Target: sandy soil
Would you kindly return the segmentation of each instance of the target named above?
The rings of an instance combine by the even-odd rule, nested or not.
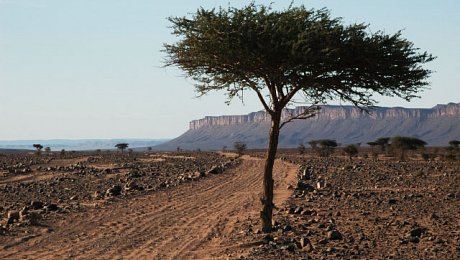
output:
[[[196,259],[235,258],[249,253],[250,247],[233,238],[242,222],[258,218],[260,206],[259,200],[262,182],[263,160],[245,156],[239,166],[224,173],[164,190],[150,193],[130,199],[113,199],[101,204],[95,204],[93,208],[82,212],[75,212],[64,215],[56,222],[48,223],[28,229],[26,234],[11,238],[13,240],[1,240],[0,259],[95,259]],[[287,190],[288,184],[295,182],[299,166],[277,161],[275,168],[275,203],[278,207],[288,200],[293,190]]]

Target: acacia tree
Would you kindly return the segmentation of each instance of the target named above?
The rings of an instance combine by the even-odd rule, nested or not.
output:
[[[125,149],[130,145],[126,143],[119,143],[115,145],[116,148],[121,151],[122,154],[124,150]]]
[[[41,149],[42,151],[43,147],[41,144],[33,144],[33,146],[37,151],[37,155],[40,155],[41,153]]]
[[[356,156],[359,152],[357,146],[352,144],[348,145],[343,148],[343,151],[349,156],[350,162],[352,159],[352,157]]]
[[[426,80],[432,71],[422,68],[423,64],[434,59],[429,53],[421,52],[399,34],[387,35],[382,32],[370,33],[367,25],[361,24],[345,25],[340,18],[331,18],[328,9],[310,10],[303,6],[297,7],[291,6],[284,10],[279,11],[252,3],[239,9],[232,7],[208,10],[200,8],[190,17],[169,17],[173,32],[178,38],[177,43],[165,44],[166,59],[165,66],[177,66],[185,72],[185,76],[194,80],[197,93],[201,96],[215,90],[226,91],[229,103],[234,97],[242,98],[245,91],[254,91],[271,119],[271,126],[264,170],[261,219],[263,232],[270,232],[272,227],[273,193],[273,182],[272,174],[280,131],[285,124],[293,120],[309,118],[318,112],[316,105],[326,103],[330,100],[341,100],[365,109],[373,106],[376,102],[372,96],[376,93],[385,96],[396,96],[408,100],[427,85]],[[289,117],[282,117],[283,109],[295,101],[312,105],[302,113]]]
[[[323,157],[329,157],[332,153],[334,148],[338,146],[336,140],[328,139],[321,139],[319,140],[315,140],[318,145],[320,146],[319,155]]]
[[[448,153],[447,154],[447,158],[453,160],[455,160],[456,156],[456,153],[458,154],[457,156],[460,155],[459,151],[460,141],[458,140],[451,140],[450,142],[449,140],[449,145],[446,149]]]
[[[380,148],[382,152],[386,150],[384,149],[388,146],[390,138],[388,137],[381,137],[383,138],[378,138],[377,140],[370,142],[367,143],[368,145],[373,146],[380,146]]]
[[[247,145],[245,143],[237,141],[237,142],[234,143],[234,147],[237,152],[239,156],[243,155],[247,148]]]
[[[400,136],[396,136],[392,138],[391,139],[391,147],[394,149],[399,149],[400,151],[400,159],[403,160],[405,159],[405,154],[407,150],[415,150],[419,148],[423,148],[427,143],[421,139],[409,137]]]
[[[311,147],[313,150],[317,149],[318,144],[317,141],[318,140],[312,140],[307,143],[311,146]]]
[[[305,153],[306,148],[303,143],[300,143],[297,149],[298,149],[299,154],[301,154],[301,155]]]
[[[458,140],[451,140],[450,142],[449,140],[449,145],[454,148],[459,148],[460,145],[460,141]]]

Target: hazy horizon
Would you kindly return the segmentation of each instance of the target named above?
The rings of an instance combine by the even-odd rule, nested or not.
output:
[[[50,147],[54,151],[60,151],[61,149],[68,150],[74,150],[78,151],[85,150],[94,150],[99,149],[108,150],[115,150],[115,144],[120,143],[128,143],[130,148],[140,148],[159,145],[170,140],[171,139],[156,139],[134,138],[117,138],[113,139],[54,139],[16,140],[0,140],[0,149],[11,149],[34,150],[33,144],[39,143],[44,147]]]
[[[262,106],[254,95],[247,93],[245,105],[235,99],[230,106],[226,106],[224,91],[196,99],[192,81],[180,77],[183,73],[173,68],[162,68],[165,54],[161,52],[163,43],[175,42],[167,17],[174,16],[188,16],[201,6],[208,8],[246,5],[249,1],[178,1],[156,2],[144,0],[97,1],[19,0],[0,0],[0,109],[2,124],[0,131],[0,140],[87,139],[125,139],[129,137],[168,139],[176,137],[187,130],[189,121],[209,116],[244,114],[261,110]],[[369,24],[372,31],[381,30],[392,34],[402,29],[402,35],[423,51],[431,53],[439,58],[426,67],[435,71],[430,80],[432,88],[420,93],[421,98],[408,103],[400,99],[379,98],[378,106],[390,106],[430,108],[438,104],[459,103],[460,92],[457,86],[460,76],[456,71],[460,64],[460,30],[459,1],[447,0],[441,3],[433,1],[362,0],[344,3],[339,0],[324,1],[316,0],[295,1],[294,5],[303,5],[313,8],[328,7],[333,17],[342,17],[346,24],[355,22]],[[290,1],[275,1],[272,8],[283,9],[289,7]]]

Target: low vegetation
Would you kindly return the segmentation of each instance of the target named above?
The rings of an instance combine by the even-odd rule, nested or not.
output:
[[[244,154],[244,153],[247,149],[247,145],[245,143],[241,142],[235,142],[234,144],[234,148],[240,156]]]

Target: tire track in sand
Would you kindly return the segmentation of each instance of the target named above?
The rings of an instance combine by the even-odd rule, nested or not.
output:
[[[226,257],[227,254],[244,254],[247,249],[236,246],[228,238],[229,233],[235,228],[238,221],[249,218],[258,218],[260,207],[259,197],[262,186],[263,160],[246,156],[238,167],[224,173],[169,189],[128,200],[123,200],[99,209],[91,209],[86,212],[65,215],[61,221],[53,226],[54,232],[46,233],[0,251],[0,258],[17,259],[95,259],[178,259]],[[274,173],[275,183],[275,204],[279,205],[287,199],[291,192],[287,190],[287,184],[294,181],[298,167],[278,160],[275,165]]]

